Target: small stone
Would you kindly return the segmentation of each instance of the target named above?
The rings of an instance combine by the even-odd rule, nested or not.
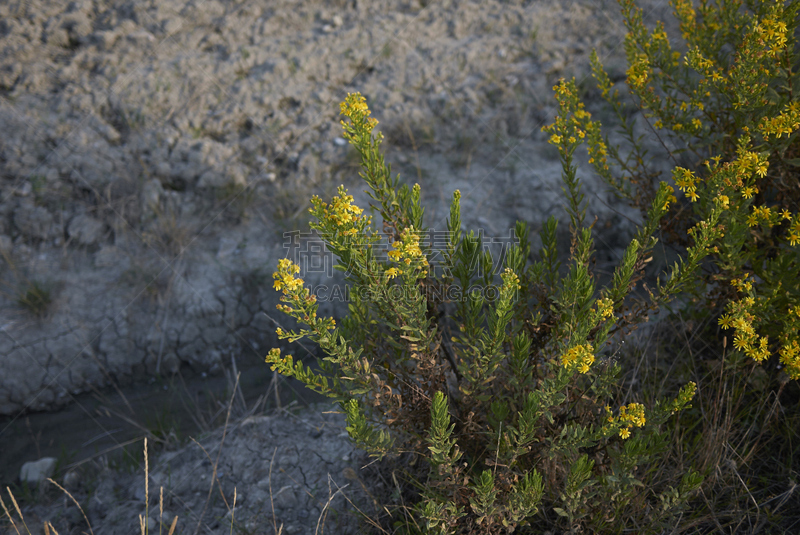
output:
[[[79,215],[72,219],[69,224],[67,230],[68,234],[73,240],[82,245],[93,245],[101,240],[104,232],[104,224],[91,216],[83,215]]]
[[[110,31],[100,31],[94,32],[91,36],[93,42],[97,44],[98,48],[101,50],[107,50],[112,47],[119,36],[117,32],[108,30]]]
[[[221,259],[231,255],[237,249],[239,241],[237,240],[226,237],[223,237],[220,242],[217,254],[217,258]]]
[[[145,30],[138,30],[140,31],[133,32],[127,35],[127,39],[131,42],[135,44],[140,45],[144,44],[148,42],[154,42],[156,39],[154,35],[149,32]]]
[[[171,19],[167,19],[163,21],[161,27],[162,31],[168,35],[171,35],[181,29],[183,22],[178,18]]]
[[[30,182],[25,182],[16,192],[17,196],[25,197],[29,196],[32,192],[32,186]]]
[[[275,508],[283,510],[295,508],[298,504],[297,496],[293,488],[291,486],[282,488],[274,495],[273,501]]]
[[[56,459],[51,457],[45,457],[36,461],[28,462],[23,465],[20,472],[20,480],[30,484],[37,485],[41,482],[52,476],[56,465]]]
[[[63,481],[65,488],[70,489],[76,489],[80,484],[80,474],[75,470],[71,470],[65,474]]]

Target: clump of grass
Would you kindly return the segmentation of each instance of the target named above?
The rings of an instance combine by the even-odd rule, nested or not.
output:
[[[37,281],[30,281],[28,287],[19,293],[17,300],[17,304],[33,315],[40,318],[46,315],[52,303],[52,297],[50,291]]]
[[[0,251],[0,255],[9,269],[12,279],[0,281],[3,286],[10,288],[10,292],[0,291],[0,293],[35,317],[44,318],[50,310],[53,302],[51,287],[35,279],[30,279],[21,272],[7,251]]]
[[[246,219],[249,215],[248,212],[255,200],[256,196],[254,188],[241,184],[233,182],[229,182],[216,190],[216,198],[224,211],[224,216],[238,221]]]
[[[154,219],[149,222],[147,230],[142,233],[143,241],[148,245],[153,246],[172,257],[179,256],[194,237],[194,228],[181,219],[177,209],[168,206],[164,209],[160,208],[154,211]]]

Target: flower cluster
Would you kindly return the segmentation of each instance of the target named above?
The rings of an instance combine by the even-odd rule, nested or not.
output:
[[[791,218],[789,232],[788,240],[791,246],[794,246],[800,243],[800,214],[795,214],[793,218]],[[788,214],[783,214],[782,217],[788,220],[791,216],[787,217]]]
[[[569,369],[577,369],[580,373],[587,374],[595,360],[595,358],[591,344],[583,344],[571,347],[562,357],[562,366]]]
[[[287,369],[291,370],[293,366],[293,358],[291,355],[281,356],[281,350],[278,348],[272,348],[265,359],[267,363],[272,364],[271,369],[272,371],[276,371],[276,369],[283,370]]]
[[[785,22],[778,20],[775,16],[775,10],[772,15],[761,20],[754,28],[754,32],[759,38],[759,45],[765,48],[765,51],[768,57],[775,58],[780,54],[787,43],[787,26]]]
[[[786,105],[785,110],[774,117],[762,117],[760,122],[758,128],[762,135],[766,137],[773,136],[780,138],[784,135],[790,135],[800,127],[800,102],[794,101]]]
[[[631,88],[641,91],[645,90],[648,82],[651,69],[649,62],[648,56],[644,54],[639,54],[626,71],[627,80]]]
[[[674,181],[680,190],[685,193],[687,197],[689,197],[692,202],[696,202],[698,197],[697,190],[697,183],[699,182],[699,178],[690,170],[680,167],[675,167],[672,172]]]
[[[753,313],[753,308],[761,299],[753,296],[753,282],[748,280],[748,276],[746,272],[743,277],[731,280],[731,284],[740,292],[750,294],[742,299],[729,302],[727,306],[729,312],[722,315],[718,321],[719,325],[725,330],[733,328],[735,332],[734,337],[734,347],[742,352],[759,363],[769,357],[768,347],[769,343],[767,335],[762,337],[757,334],[754,325],[757,316]]]
[[[759,335],[756,328],[764,322],[759,319],[771,301],[770,297],[757,297],[753,283],[746,274],[741,278],[731,280],[731,285],[735,287],[738,291],[747,295],[741,299],[729,302],[727,306],[727,312],[719,318],[718,323],[723,330],[734,329],[734,347],[744,353],[757,362],[762,362],[771,356],[769,335]],[[800,328],[800,305],[789,305],[786,314],[781,318],[784,325],[781,347],[778,352],[781,363],[785,366],[790,377],[794,379],[800,379],[800,350],[797,333]]]
[[[297,290],[303,287],[304,280],[293,277],[300,272],[300,266],[295,264],[287,259],[280,259],[278,267],[278,271],[273,274],[275,290],[282,291],[284,295],[297,292]]]
[[[300,272],[300,266],[287,259],[280,259],[278,266],[278,271],[273,274],[274,282],[274,288],[282,292],[281,301],[289,304],[278,304],[275,308],[315,328],[327,330],[335,328],[335,321],[331,318],[321,320],[317,318],[317,297],[307,289],[303,287],[304,281],[294,276]],[[276,332],[280,338],[295,341],[306,335],[308,331],[302,331],[301,333],[287,332],[279,327]]]
[[[697,34],[696,23],[696,13],[693,7],[691,0],[675,0],[673,4],[676,16],[680,21],[680,27],[683,39],[687,42],[692,42],[695,38]]]
[[[428,266],[427,260],[423,254],[419,244],[420,239],[419,232],[412,227],[404,229],[400,240],[394,241],[392,245],[394,249],[388,252],[390,259],[396,262],[402,262],[409,266],[413,261],[418,259],[419,265]]]
[[[784,344],[780,350],[781,361],[787,368],[789,374],[792,379],[800,379],[800,343],[796,338]]]
[[[308,210],[321,221],[323,227],[327,227],[330,231],[339,232],[343,236],[354,236],[360,232],[367,226],[371,224],[371,217],[362,216],[363,211],[360,207],[353,205],[353,198],[342,185],[338,189],[338,196],[333,198],[330,204],[323,202],[317,195],[313,196],[311,200],[313,207]]]
[[[763,206],[753,206],[752,211],[747,219],[748,226],[753,227],[760,223],[765,225],[770,228],[778,224],[782,217],[780,213],[773,211],[770,207],[761,205]]]
[[[614,304],[612,299],[606,298],[602,298],[597,301],[597,312],[601,318],[605,319],[614,316]]]
[[[503,288],[508,288],[511,292],[516,291],[520,289],[520,280],[518,276],[510,268],[506,268],[502,274],[501,273],[501,278],[503,282]]]
[[[584,104],[580,101],[574,79],[568,82],[562,78],[557,85],[553,87],[559,104],[559,113],[553,124],[544,126],[541,130],[551,134],[548,142],[559,147],[560,152],[571,150],[585,138],[588,142],[589,162],[602,174],[607,173],[609,168],[607,164],[608,149],[603,139],[599,122],[591,121],[591,114],[584,109]]]
[[[353,126],[349,126],[343,121],[340,122],[343,127],[345,139],[350,139],[355,130],[365,131],[367,133],[371,132],[378,123],[377,119],[369,117],[371,113],[366,103],[366,99],[360,93],[348,94],[345,101],[340,104],[340,113],[352,120]]]
[[[617,417],[614,417],[610,406],[605,406],[606,417],[608,424],[605,428],[608,432],[618,428],[621,438],[626,439],[630,437],[630,431],[632,427],[642,427],[646,424],[645,410],[643,405],[638,403],[629,403],[631,404],[621,406]]]

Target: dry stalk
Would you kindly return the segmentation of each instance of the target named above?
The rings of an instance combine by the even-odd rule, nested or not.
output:
[[[65,489],[51,478],[46,479],[57,487],[69,497],[76,505],[83,516],[89,528],[91,534],[93,535],[93,531],[91,526],[85,513],[80,505],[76,499]]]
[[[203,517],[207,508],[213,491],[214,483],[217,482],[224,501],[229,510],[231,510],[226,501],[217,477],[217,470],[227,432],[232,407],[236,393],[236,389],[239,383],[240,375],[239,373],[236,378],[236,383],[228,405],[227,413],[222,436],[219,447],[216,460],[213,465],[213,471],[209,491],[205,503],[194,532],[195,535],[199,532]]]

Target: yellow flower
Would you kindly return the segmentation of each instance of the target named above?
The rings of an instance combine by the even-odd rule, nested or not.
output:
[[[595,360],[595,356],[592,352],[592,346],[589,344],[585,344],[571,347],[563,357],[562,355],[562,365],[566,368],[577,368],[580,373],[587,373],[590,369]]]
[[[303,280],[294,278],[294,275],[300,272],[300,266],[293,263],[287,259],[283,259],[279,261],[279,270],[273,274],[273,278],[275,278],[274,287],[277,290],[283,290],[284,296],[303,287]]]
[[[737,333],[734,337],[734,345],[737,349],[742,350],[746,350],[750,348],[749,339],[745,338]]]
[[[621,439],[626,439],[630,437],[630,432],[629,428],[623,428],[621,429],[620,430],[620,436],[623,438]]]
[[[519,278],[510,268],[506,268],[501,276],[503,281],[504,285],[509,287],[513,290],[518,290],[520,287],[520,283]]]
[[[389,279],[390,279],[394,278],[400,274],[400,271],[396,268],[390,268],[385,272]]]
[[[613,316],[614,312],[613,302],[610,298],[605,298],[598,301],[597,307],[600,314],[602,318],[607,318]]]
[[[353,122],[354,127],[362,129],[370,132],[378,123],[377,119],[367,117],[372,113],[367,106],[365,98],[358,92],[353,94],[348,93],[345,101],[340,104],[340,112],[347,117]],[[351,135],[347,132],[348,126],[342,121],[341,123],[345,130],[345,134],[348,138]]]

